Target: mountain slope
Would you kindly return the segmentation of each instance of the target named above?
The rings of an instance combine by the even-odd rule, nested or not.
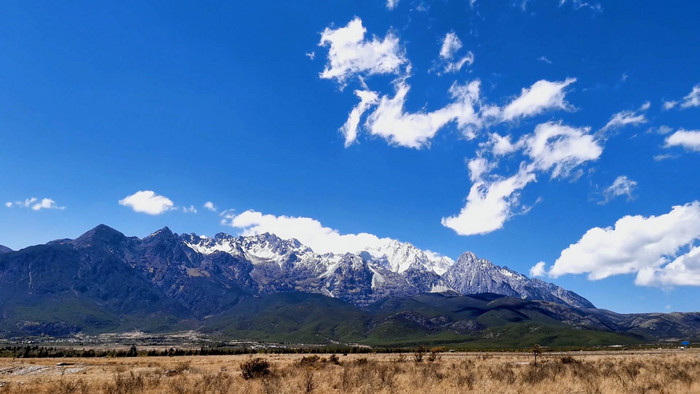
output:
[[[631,327],[611,322],[611,327],[600,324],[588,312],[549,302],[524,300],[493,294],[466,296],[434,293],[386,299],[362,309],[344,301],[313,294],[295,292],[274,294],[242,300],[237,306],[221,314],[204,320],[202,331],[214,337],[235,338],[244,340],[301,343],[356,343],[387,346],[410,346],[422,344],[448,344],[466,347],[527,347],[537,343],[550,346],[586,346],[639,343],[660,338],[675,338],[637,335]]]
[[[142,325],[141,318],[148,317],[153,325],[171,326],[177,322],[191,317],[190,312],[173,301],[124,263],[124,259],[134,252],[133,245],[137,240],[124,237],[121,233],[104,226],[93,229],[74,241],[62,241],[26,248],[19,251],[0,255],[0,306],[3,318],[0,327],[7,333],[42,333],[57,335],[87,330],[129,329],[133,324]]]
[[[8,253],[13,251],[13,250],[5,246],[1,245],[0,246],[0,254],[4,253]]]

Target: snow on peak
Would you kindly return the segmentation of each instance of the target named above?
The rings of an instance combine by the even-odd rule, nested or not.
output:
[[[411,244],[406,242],[400,242],[396,240],[390,240],[382,245],[374,248],[369,248],[365,251],[370,254],[374,260],[380,263],[393,272],[402,273],[411,268],[421,269],[422,268],[436,273],[441,276],[450,266],[454,264],[453,260],[449,258],[428,250],[425,251],[417,248]]]
[[[421,250],[409,243],[386,238],[382,239],[378,244],[366,247],[362,252],[348,251],[344,253],[328,253],[321,255],[314,253],[312,249],[304,245],[294,238],[283,239],[272,233],[263,233],[236,237],[223,233],[218,233],[212,238],[191,234],[183,237],[186,245],[199,253],[208,254],[222,252],[247,258],[254,263],[274,262],[281,263],[289,260],[290,254],[295,254],[303,260],[311,261],[313,257],[324,265],[325,269],[329,269],[343,256],[349,253],[375,263],[395,273],[403,273],[411,268],[433,272],[442,276],[455,262],[450,258],[428,250]]]

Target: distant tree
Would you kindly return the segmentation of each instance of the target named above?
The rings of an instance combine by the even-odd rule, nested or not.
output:
[[[537,357],[542,354],[542,350],[539,344],[536,344],[533,346],[532,353],[534,357],[534,363],[536,366],[537,362]]]
[[[126,357],[135,357],[139,354],[138,353],[137,349],[135,345],[132,345],[126,355]]]

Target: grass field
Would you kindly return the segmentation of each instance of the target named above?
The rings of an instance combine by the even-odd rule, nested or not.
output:
[[[276,393],[325,392],[348,393],[460,393],[464,392],[513,393],[531,392],[564,393],[675,393],[700,392],[700,350],[690,349],[635,352],[593,352],[543,353],[535,366],[531,353],[426,353],[419,363],[415,354],[364,354],[338,355],[337,360],[328,355],[293,355],[158,357],[71,359],[0,359],[0,393]],[[240,365],[257,357],[262,359],[259,376],[245,379]],[[265,373],[264,361],[269,362],[269,373]]]

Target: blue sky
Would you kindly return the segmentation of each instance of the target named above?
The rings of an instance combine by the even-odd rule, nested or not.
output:
[[[700,6],[692,2],[610,1],[376,1],[224,2],[127,4],[123,3],[3,2],[0,12],[0,243],[16,249],[58,238],[72,238],[102,222],[130,235],[144,236],[166,225],[175,231],[200,234],[274,232],[299,238],[317,249],[348,250],[389,237],[455,258],[466,250],[526,274],[531,273],[580,293],[598,306],[622,312],[698,310],[700,274],[700,32],[697,22]]]

